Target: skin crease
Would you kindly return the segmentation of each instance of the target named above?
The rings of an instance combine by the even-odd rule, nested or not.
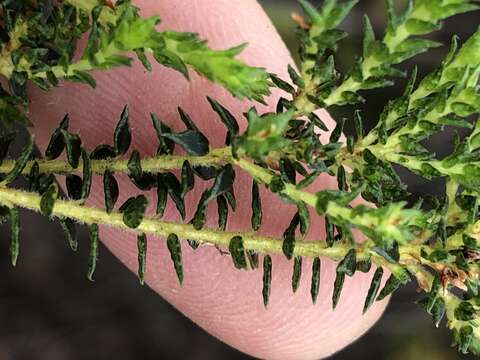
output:
[[[222,256],[213,247],[202,247],[194,253],[187,244],[182,242],[186,280],[182,288],[178,284],[164,239],[149,236],[146,283],[193,321],[210,333],[235,348],[258,358],[277,359],[317,359],[326,357],[345,347],[369,329],[381,315],[386,305],[386,301],[377,303],[363,317],[361,311],[374,269],[368,274],[361,273],[346,279],[342,297],[335,312],[330,307],[336,264],[327,260],[322,260],[320,293],[316,305],[311,304],[310,294],[311,260],[304,259],[301,286],[296,294],[292,296],[291,283],[292,262],[288,262],[283,256],[274,256],[272,290],[268,309],[264,309],[261,296],[262,271],[239,271],[234,269],[229,256]],[[124,104],[129,104],[133,137],[132,147],[144,154],[154,154],[158,143],[148,113],[153,112],[178,131],[184,128],[175,110],[178,104],[190,113],[201,129],[211,140],[211,146],[221,146],[225,137],[225,129],[208,105],[205,96],[210,95],[229,108],[245,126],[242,114],[253,104],[233,98],[226,91],[191,72],[191,82],[187,81],[178,73],[155,64],[152,73],[147,73],[137,61],[131,69],[118,69],[107,73],[95,72],[98,86],[95,90],[83,85],[65,84],[46,93],[30,87],[32,102],[30,115],[35,125],[33,132],[40,148],[44,151],[50,135],[67,112],[71,118],[71,132],[79,132],[89,152],[99,143],[111,143],[114,128]],[[286,71],[287,63],[293,63],[285,46],[264,12],[255,0],[145,0],[136,2],[144,15],[160,14],[162,20],[161,29],[199,32],[214,49],[226,48],[245,42],[250,44],[240,57],[251,65],[265,67],[284,78],[288,78]],[[262,233],[280,236],[293,215],[295,209],[284,204],[269,193],[262,191],[264,210]],[[136,236],[101,227],[101,238],[106,247],[135,273],[137,268]],[[228,229],[249,229],[251,213],[250,204],[251,179],[239,172],[235,187],[239,206],[235,214],[231,214]],[[140,192],[123,176],[118,175],[121,192],[118,207],[126,198]],[[96,176],[89,205],[103,206],[102,179]],[[187,198],[187,221],[194,214],[197,200],[206,184],[201,184]],[[316,239],[324,238],[323,221],[315,215],[309,237]],[[335,180],[322,178],[309,189],[335,188]],[[270,107],[255,104],[260,111],[272,110],[280,93],[276,92],[268,100]],[[165,219],[178,219],[178,215],[169,200]],[[209,226],[215,226],[217,220],[215,206],[211,204]],[[331,128],[334,121],[321,111],[321,115]],[[150,195],[152,209],[157,198],[153,191]]]

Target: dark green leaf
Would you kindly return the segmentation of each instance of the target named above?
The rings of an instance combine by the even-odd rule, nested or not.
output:
[[[51,216],[53,211],[54,205],[58,195],[58,188],[56,184],[55,183],[50,186],[46,192],[42,195],[40,203],[40,208],[43,215],[47,216]]]
[[[81,194],[81,198],[84,199],[88,198],[91,190],[92,180],[92,168],[90,158],[86,151],[82,148],[82,152],[83,172],[83,181]]]
[[[139,280],[141,285],[144,285],[144,279],[146,270],[146,266],[147,244],[147,237],[145,233],[143,233],[137,236],[138,261],[138,274]]]
[[[437,329],[446,313],[446,309],[444,300],[441,298],[437,298],[434,305],[431,310],[431,314],[435,325]]]
[[[192,130],[187,130],[181,133],[167,133],[162,136],[172,141],[176,144],[182,147],[189,155],[196,156],[202,156],[208,154],[209,150],[209,144],[208,140],[202,133]]]
[[[146,70],[150,72],[152,71],[152,66],[145,53],[145,50],[143,49],[135,49],[135,52],[138,58]]]
[[[156,214],[159,218],[163,217],[167,202],[167,198],[168,190],[166,186],[163,182],[163,180],[162,176],[157,176],[157,199]]]
[[[123,203],[119,210],[123,215],[123,220],[126,225],[131,228],[137,228],[141,223],[144,217],[148,202],[147,198],[143,195],[139,195],[136,197],[131,197]]]
[[[210,189],[208,189],[203,192],[201,197],[198,203],[196,211],[193,218],[191,222],[192,222],[193,227],[197,230],[201,230],[203,227],[205,223],[206,216],[208,204],[210,200]]]
[[[230,134],[234,135],[234,136],[238,135],[239,131],[239,126],[234,116],[224,107],[216,101],[213,99],[207,96],[207,100],[208,100],[212,108],[219,116],[224,125],[226,126]]]
[[[16,266],[19,254],[20,247],[19,242],[20,227],[19,216],[19,212],[17,208],[10,208],[9,211],[11,234],[10,253],[12,266]]]
[[[167,239],[167,246],[170,253],[173,264],[180,284],[181,286],[183,283],[184,276],[183,269],[182,254],[181,245],[177,235],[173,234],[170,234]]]
[[[337,175],[337,181],[339,190],[344,191],[348,191],[348,187],[345,170],[343,166],[341,166],[338,168]]]
[[[382,300],[391,294],[398,289],[402,282],[398,279],[392,274],[386,282],[383,288],[378,296],[376,300],[378,301]]]
[[[254,231],[258,231],[261,225],[262,221],[262,205],[261,200],[258,183],[254,180],[253,179],[252,190],[252,215],[251,220],[252,228]]]
[[[201,245],[200,244],[198,241],[192,240],[187,240],[187,242],[192,249],[194,250],[199,249],[197,248]]]
[[[310,291],[313,303],[315,304],[319,293],[320,283],[320,277],[321,263],[320,258],[316,257],[313,262],[312,267],[312,269],[311,290]]]
[[[127,164],[127,167],[131,176],[134,178],[139,178],[141,177],[143,172],[142,170],[140,156],[139,152],[137,150],[133,150],[131,154],[130,158]]]
[[[288,83],[277,76],[277,75],[270,73],[269,76],[275,86],[282,90],[291,94],[295,94],[295,89]]]
[[[309,120],[317,127],[321,130],[325,131],[329,131],[328,127],[325,124],[316,114],[312,112],[308,116]]]
[[[34,147],[34,141],[31,137],[29,142],[23,150],[19,157],[16,161],[14,166],[12,170],[8,173],[3,181],[4,183],[8,184],[12,182],[21,174],[30,158],[33,153]]]
[[[122,155],[126,153],[130,147],[131,141],[131,132],[129,124],[129,113],[128,106],[125,106],[123,110],[119,121],[116,127],[114,134],[114,147],[115,151],[118,155]]]
[[[283,180],[287,183],[295,184],[296,182],[296,172],[293,163],[287,158],[282,158],[279,163],[280,167],[280,173]]]
[[[363,123],[360,110],[356,110],[354,114],[354,120],[357,139],[360,140],[364,137],[364,130]]]
[[[467,354],[473,339],[474,339],[473,331],[473,327],[468,325],[469,326],[464,326],[460,329],[459,336],[459,349],[462,353],[463,354]]]
[[[170,133],[171,129],[166,125],[153,113],[151,113],[151,118],[155,129],[160,143],[157,152],[158,155],[167,154],[172,154],[174,149],[175,144],[170,140],[162,136],[166,133]]]
[[[303,89],[305,86],[304,80],[302,78],[293,67],[289,64],[288,67],[288,72],[291,79],[294,84]]]
[[[365,15],[364,18],[364,27],[363,48],[363,58],[366,59],[371,55],[372,50],[372,46],[375,41],[375,34],[370,21],[367,15]]]
[[[383,247],[377,246],[372,249],[375,252],[383,257],[389,262],[394,264],[398,262],[399,260],[399,252],[398,243],[395,242],[391,247]]]
[[[93,276],[95,271],[98,258],[98,251],[99,233],[99,229],[98,224],[92,224],[90,227],[90,241],[89,256],[88,267],[87,278],[91,281],[93,281]]]
[[[70,77],[68,77],[68,80],[72,80],[87,84],[88,85],[95,89],[96,87],[96,82],[95,80],[88,72],[84,71],[74,70],[74,76]]]
[[[302,257],[297,255],[294,259],[293,271],[292,278],[292,289],[294,293],[296,292],[299,286],[302,272]]]
[[[104,193],[105,205],[107,213],[111,213],[112,212],[117,201],[119,196],[119,189],[117,181],[112,173],[108,170],[106,170],[103,177]]]
[[[58,129],[55,130],[50,139],[49,143],[45,152],[45,155],[48,160],[52,160],[58,158],[61,154],[65,148],[65,144],[64,137],[61,130],[67,130],[69,126],[69,118],[67,114],[63,119]]]
[[[267,254],[264,258],[263,265],[263,287],[262,291],[264,306],[267,307],[268,305],[271,291],[272,271],[272,260],[270,256],[268,255]]]
[[[228,220],[228,206],[227,201],[223,195],[220,196],[216,198],[217,202],[218,218],[218,226],[220,230],[225,231],[226,229],[227,224]]]
[[[343,132],[343,129],[345,124],[345,120],[343,117],[337,124],[337,125],[330,135],[330,137],[329,141],[332,143],[333,143],[337,142],[340,138]]]
[[[180,107],[177,108],[181,119],[183,123],[184,123],[188,130],[190,130],[194,132],[201,133],[199,129],[189,115]]]
[[[475,309],[471,303],[466,301],[462,301],[455,309],[454,315],[456,320],[463,321],[469,321],[475,319],[476,315],[476,313]]]
[[[69,198],[73,200],[77,200],[81,199],[82,192],[83,182],[82,178],[74,174],[70,174],[66,176],[66,183],[67,191]]]
[[[291,260],[293,256],[296,242],[295,233],[296,229],[300,223],[300,218],[297,212],[292,219],[289,225],[285,231],[283,235],[283,241],[282,250],[287,259]]]
[[[182,166],[181,179],[182,177],[181,186],[182,187],[181,194],[182,199],[186,194],[192,190],[193,190],[195,184],[195,180],[193,170],[188,160],[185,160]]]
[[[365,301],[363,311],[364,315],[374,302],[380,288],[381,282],[383,275],[383,268],[379,267],[375,272]]]
[[[231,255],[234,265],[237,269],[245,269],[247,266],[244,247],[243,242],[243,240],[241,236],[235,236],[230,240],[229,247],[229,251]]]
[[[61,131],[66,148],[67,155],[67,159],[71,167],[75,169],[78,167],[81,154],[81,141],[78,135],[69,133],[68,131],[62,129]]]
[[[68,243],[70,247],[73,251],[77,251],[78,247],[77,232],[76,224],[75,221],[69,218],[65,218],[60,220],[60,223],[66,237]]]
[[[337,271],[335,280],[332,298],[332,306],[334,310],[338,304],[340,298],[344,283],[345,279],[345,273]]]
[[[253,270],[253,269],[257,269],[259,265],[259,254],[252,250],[247,250],[246,253],[250,268]]]
[[[155,51],[153,55],[156,61],[163,65],[171,68],[180,72],[187,80],[189,79],[188,70],[187,66],[179,56],[173,52],[169,51],[163,49],[162,51]]]
[[[150,190],[157,185],[157,176],[154,174],[147,172],[143,172],[139,177],[135,177],[130,174],[129,173],[129,177],[133,184],[138,188],[143,191],[147,191]]]
[[[278,193],[284,190],[285,188],[285,184],[282,180],[280,176],[274,176],[269,185],[270,190],[274,193]]]
[[[325,216],[325,222],[326,236],[326,240],[327,244],[329,247],[333,246],[333,245],[335,241],[335,227],[333,223],[329,218],[328,216]]]
[[[114,158],[117,155],[115,150],[112,146],[105,144],[101,144],[96,147],[91,154],[90,157],[91,160],[101,160]]]
[[[180,183],[175,175],[170,172],[163,174],[159,174],[162,178],[163,183],[167,186],[167,189],[170,196],[175,204],[176,209],[177,208],[178,212],[183,219],[185,219],[185,202],[182,196],[182,188]]]
[[[305,236],[308,232],[310,228],[310,223],[311,223],[309,210],[306,204],[302,202],[297,205],[299,218],[300,222],[300,231],[303,236]]]
[[[226,197],[227,201],[234,212],[236,209],[236,200],[233,187],[223,195]]]
[[[356,270],[364,273],[368,273],[370,271],[372,264],[371,259],[367,260],[358,261],[356,266]]]
[[[297,188],[297,189],[301,190],[304,189],[313,183],[318,177],[321,173],[322,172],[316,171],[306,177],[301,181],[298,183]]]
[[[216,176],[215,181],[211,189],[210,195],[211,199],[224,194],[229,191],[232,187],[235,179],[235,172],[231,164],[226,164],[222,169],[218,175]]]
[[[194,173],[201,178],[201,179],[206,181],[214,178],[217,176],[218,172],[217,168],[213,166],[194,166],[193,169]]]
[[[338,264],[337,268],[337,272],[342,273],[343,273],[348,276],[353,276],[356,270],[356,253],[355,249],[350,249],[342,261]]]

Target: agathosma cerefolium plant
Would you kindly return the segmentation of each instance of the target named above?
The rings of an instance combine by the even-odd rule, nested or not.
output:
[[[408,74],[395,66],[440,44],[421,36],[440,29],[443,19],[479,8],[472,0],[412,0],[400,15],[393,0],[386,0],[388,23],[383,36],[376,38],[368,17],[364,18],[363,51],[347,74],[340,74],[335,65],[336,47],[347,34],[338,27],[358,1],[326,0],[320,9],[300,0],[305,16],[294,14],[301,44],[299,70],[289,66],[290,79],[282,79],[259,68],[253,68],[236,59],[244,46],[214,52],[197,34],[155,30],[159,17],[143,18],[129,1],[69,0],[58,2],[43,0],[35,2],[2,0],[0,72],[9,85],[0,92],[0,118],[3,128],[0,144],[0,182],[0,217],[11,224],[11,262],[15,266],[20,250],[19,208],[30,209],[60,221],[71,249],[77,250],[76,224],[86,224],[90,230],[89,279],[93,279],[98,257],[99,225],[107,225],[138,235],[138,276],[143,285],[146,267],[148,235],[164,237],[180,284],[184,278],[182,255],[183,239],[194,249],[207,244],[227,248],[235,268],[254,270],[263,266],[263,302],[268,306],[273,265],[271,254],[282,253],[292,262],[292,289],[295,293],[301,280],[302,258],[313,258],[311,285],[312,302],[317,301],[322,257],[338,262],[332,298],[333,308],[338,304],[346,276],[376,268],[365,302],[364,310],[414,279],[426,295],[419,301],[438,327],[444,317],[453,334],[453,342],[462,353],[480,354],[480,217],[477,210],[480,184],[480,124],[476,121],[480,110],[480,29],[460,46],[458,37],[453,37],[448,55],[437,70],[418,81],[416,68]],[[153,60],[189,76],[191,69],[226,88],[235,97],[263,102],[273,86],[285,91],[274,113],[260,114],[253,106],[245,115],[249,127],[242,133],[235,117],[213,98],[206,98],[226,129],[225,147],[212,148],[189,114],[179,108],[179,116],[186,127],[180,133],[172,130],[155,114],[151,114],[152,126],[158,136],[158,153],[145,157],[130,149],[131,137],[128,106],[122,110],[111,144],[100,144],[91,151],[83,147],[81,137],[69,131],[69,117],[65,117],[53,134],[44,155],[35,158],[33,137],[17,159],[6,160],[9,146],[15,139],[11,124],[30,125],[24,110],[28,108],[26,84],[29,80],[45,91],[63,81],[77,81],[96,87],[91,71],[131,65],[134,54],[149,71]],[[369,131],[364,127],[360,110],[347,120],[339,120],[328,141],[322,144],[318,134],[329,130],[315,112],[320,108],[361,103],[366,90],[391,86],[397,77],[410,77],[403,95],[387,103],[375,126]],[[262,224],[261,186],[267,189],[298,210],[286,224],[282,239],[257,234]],[[251,175],[251,229],[237,232],[227,231],[228,219],[237,208],[233,186],[238,168]],[[429,180],[443,178],[446,190],[439,196],[420,197],[415,203],[407,202],[408,190],[397,174],[398,165]],[[427,149],[423,140],[443,131],[445,126],[471,129],[468,136],[455,135],[453,152],[440,159]],[[187,220],[184,196],[194,188],[198,178],[212,183],[201,195],[193,218]],[[93,176],[103,177],[105,204],[103,208],[86,207]],[[310,229],[310,207],[325,220],[325,239],[304,241]],[[117,205],[120,190],[115,174],[126,173],[140,193]],[[322,172],[337,178],[339,190],[307,191],[308,187]],[[174,222],[161,220],[168,200],[174,203],[182,221]],[[156,188],[156,215],[145,215],[149,199],[141,192]],[[353,121],[356,135],[342,138],[345,121]],[[88,42],[80,57],[75,57],[78,40],[88,35]],[[27,178],[27,189],[14,188],[11,183],[22,175]],[[368,240],[358,244],[351,233],[357,228]],[[212,216],[218,218],[218,228],[206,228],[206,218]],[[66,195],[58,187],[56,180],[66,177]],[[208,204],[216,201],[219,214],[209,214]],[[362,197],[367,205],[352,205],[352,200]],[[176,148],[184,149],[185,155],[175,153]],[[381,279],[390,273],[383,288]]]

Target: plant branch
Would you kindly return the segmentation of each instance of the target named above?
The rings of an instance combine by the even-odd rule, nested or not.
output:
[[[212,150],[209,154],[202,156],[172,155],[163,155],[155,157],[150,157],[142,159],[142,170],[146,172],[155,173],[167,170],[172,170],[181,169],[184,161],[188,160],[192,166],[203,166],[220,165],[228,162],[231,157],[231,149],[227,147]],[[35,163],[38,163],[40,172],[45,173],[62,174],[81,173],[83,170],[83,163],[80,159],[78,167],[74,169],[67,160],[52,160],[40,159],[28,162],[23,170],[22,174],[27,175]],[[118,159],[91,160],[92,172],[99,174],[104,174],[106,170],[113,172],[117,172],[128,173],[128,159]],[[5,160],[0,166],[0,173],[4,174],[10,172],[13,168],[15,164],[15,160]]]
[[[246,250],[251,250],[259,253],[270,254],[275,253],[282,254],[283,239],[258,235],[250,231],[246,232],[231,232],[204,228],[198,231],[191,225],[159,220],[154,218],[145,218],[135,230],[127,226],[123,219],[123,214],[119,212],[108,213],[102,209],[83,205],[74,201],[57,199],[54,204],[51,216],[61,218],[69,218],[88,225],[96,224],[108,226],[135,234],[146,233],[166,238],[173,233],[184,239],[194,240],[206,245],[217,246],[228,246],[232,237],[241,236]],[[295,246],[294,256],[319,257],[325,257],[335,261],[339,261],[344,258],[348,251],[354,248],[357,253],[358,261],[371,259],[375,264],[388,268],[392,271],[401,271],[402,265],[389,263],[381,256],[374,252],[375,243],[369,241],[354,244],[336,243],[330,248],[324,240],[314,240],[310,241],[298,241]],[[0,204],[10,207],[18,207],[41,213],[41,195],[16,189],[0,187]],[[411,263],[421,251],[421,245],[408,244],[402,247],[400,263]]]

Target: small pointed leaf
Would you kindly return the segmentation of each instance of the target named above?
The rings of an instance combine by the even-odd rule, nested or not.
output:
[[[294,258],[293,272],[292,277],[292,289],[294,293],[296,292],[299,286],[301,277],[302,269],[302,256],[298,256]]]
[[[184,277],[183,269],[182,254],[181,245],[177,235],[173,234],[170,234],[167,239],[167,246],[170,253],[171,259],[173,263],[180,285],[182,285]]]
[[[89,254],[88,269],[87,276],[88,280],[93,281],[93,276],[95,272],[98,258],[98,251],[99,233],[99,229],[98,224],[92,224],[90,227],[90,243]]]
[[[262,291],[264,306],[267,307],[269,302],[271,290],[272,272],[272,261],[271,256],[267,255],[264,257],[263,266],[263,287]]]
[[[33,153],[34,147],[34,141],[32,136],[28,143],[16,161],[12,170],[8,173],[2,183],[8,184],[14,181],[22,172]]]
[[[107,169],[104,174],[103,180],[104,190],[105,205],[107,213],[111,213],[112,212],[117,201],[119,196],[119,189],[117,181],[112,173]]]
[[[129,124],[129,111],[128,106],[125,106],[120,117],[120,119],[116,127],[114,134],[114,147],[116,154],[121,155],[125,154],[128,150],[130,146],[131,142],[131,132]]]
[[[20,247],[19,242],[20,225],[19,218],[19,212],[17,208],[10,208],[9,211],[11,234],[10,253],[12,266],[16,266],[19,254]]]
[[[58,194],[58,188],[56,184],[55,183],[50,186],[46,192],[42,195],[40,203],[40,208],[43,215],[47,216],[51,216],[52,214],[55,202],[57,200]]]
[[[65,236],[70,247],[75,253],[78,249],[77,230],[75,221],[69,218],[65,218],[60,220],[61,227],[64,232]]]
[[[247,265],[243,243],[243,239],[239,236],[235,236],[230,240],[229,249],[234,265],[237,269],[244,269],[248,266]]]
[[[139,195],[136,197],[131,197],[123,203],[119,210],[123,215],[123,220],[126,225],[131,228],[137,228],[141,223],[144,217],[148,202],[147,198],[143,195]]]
[[[335,309],[337,305],[340,298],[344,283],[345,279],[345,273],[337,271],[335,280],[334,284],[334,288],[332,298],[332,305],[333,309]]]
[[[383,275],[383,268],[379,267],[375,272],[365,301],[363,311],[364,315],[374,302],[380,288],[381,282]]]
[[[252,215],[251,220],[252,228],[254,231],[258,231],[261,225],[262,221],[262,206],[260,194],[259,187],[258,183],[254,180],[253,179],[252,190]]]
[[[147,244],[147,237],[145,233],[143,233],[137,236],[138,261],[138,274],[139,280],[141,285],[144,285],[144,279],[146,270],[146,266]]]
[[[320,258],[316,257],[313,262],[312,267],[312,271],[311,288],[310,292],[311,294],[312,302],[315,304],[317,300],[319,292],[320,284],[320,277],[321,263]]]

